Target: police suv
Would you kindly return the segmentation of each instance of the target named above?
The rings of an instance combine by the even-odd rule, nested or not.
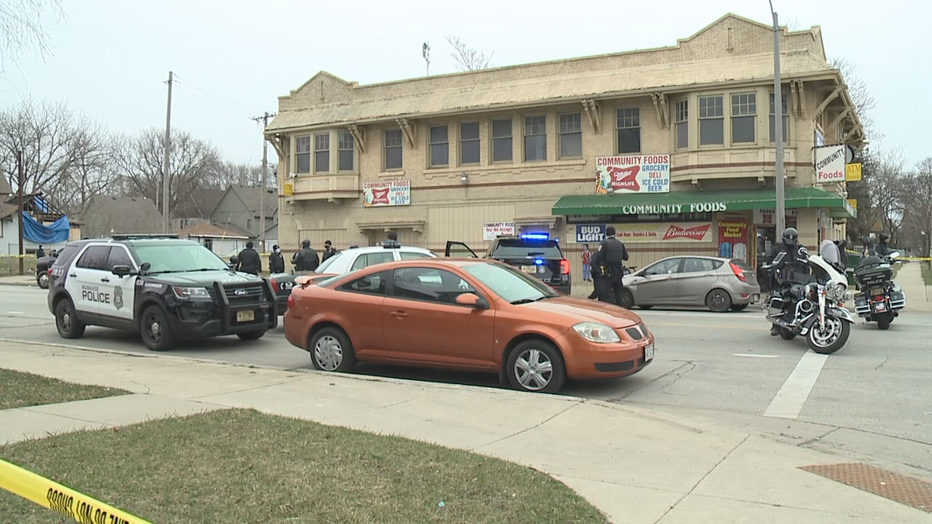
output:
[[[275,294],[269,282],[257,276],[235,272],[219,257],[202,245],[170,235],[115,235],[110,238],[70,242],[60,251],[50,273],[48,303],[61,337],[68,339],[80,338],[89,324],[139,332],[148,349],[159,351],[171,349],[177,341],[236,334],[242,340],[257,340],[277,325],[278,318],[275,312]]]

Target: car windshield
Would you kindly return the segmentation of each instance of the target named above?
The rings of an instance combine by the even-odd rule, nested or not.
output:
[[[133,250],[140,264],[150,263],[149,274],[203,271],[223,271],[228,270],[227,264],[210,250],[196,243],[168,244],[134,246]]]
[[[540,281],[510,267],[495,263],[479,263],[465,266],[464,270],[486,286],[503,299],[513,304],[526,303],[559,296],[554,290]]]
[[[492,254],[492,258],[499,259],[510,259],[535,257],[549,259],[562,259],[563,257],[558,243],[554,240],[534,240],[512,239],[501,239],[497,247]]]
[[[338,259],[345,255],[343,252],[338,252],[319,265],[314,272],[319,274],[326,273],[328,268]]]

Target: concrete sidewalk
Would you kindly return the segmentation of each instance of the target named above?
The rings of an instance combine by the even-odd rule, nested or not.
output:
[[[904,313],[913,312],[932,312],[932,287],[926,286],[922,278],[920,264],[925,262],[913,262],[902,264],[896,275],[895,282],[902,288],[906,295],[907,304]]]
[[[39,287],[37,283],[35,274],[30,274],[28,273],[24,275],[19,275],[0,277],[0,285],[28,286]]]
[[[615,523],[705,523],[744,522],[838,523],[855,521],[875,523],[932,522],[932,515],[799,469],[806,466],[847,462],[833,456],[775,441],[759,435],[725,429],[699,420],[681,419],[636,408],[561,396],[526,394],[511,391],[367,377],[241,367],[168,356],[143,356],[6,342],[0,352],[0,367],[39,374],[72,382],[128,389],[135,395],[49,406],[0,411],[0,444],[46,433],[135,423],[158,416],[187,414],[225,407],[252,408],[265,412],[380,433],[395,434],[510,460],[549,473],[595,504]]]

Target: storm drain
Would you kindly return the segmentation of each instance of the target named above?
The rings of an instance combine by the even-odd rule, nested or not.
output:
[[[932,514],[932,483],[909,477],[861,463],[844,463],[842,464],[818,465],[801,467],[801,469],[847,485]]]

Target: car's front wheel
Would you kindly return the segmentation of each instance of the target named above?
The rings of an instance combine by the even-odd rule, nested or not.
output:
[[[558,391],[562,386],[566,378],[565,366],[558,350],[549,342],[534,339],[526,341],[517,345],[509,355],[506,365],[509,382],[514,388],[531,392],[553,393]]]
[[[144,343],[150,350],[157,351],[166,351],[171,349],[175,346],[176,340],[170,326],[166,315],[160,307],[152,305],[144,310],[140,323],[140,330],[142,339]]]
[[[356,363],[354,350],[348,336],[339,328],[327,327],[316,332],[312,337],[310,343],[310,352],[313,365],[318,370],[332,372],[350,372]]]

